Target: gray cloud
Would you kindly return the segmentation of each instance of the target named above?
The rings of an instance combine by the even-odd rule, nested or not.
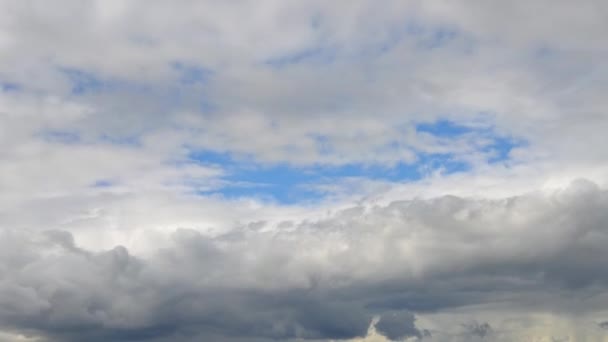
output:
[[[378,332],[391,340],[401,340],[410,337],[416,337],[420,339],[424,336],[430,336],[430,333],[426,331],[422,332],[415,326],[415,316],[409,312],[393,312],[389,313],[386,313],[381,316],[375,327]]]
[[[216,339],[256,338],[273,340],[306,339],[346,339],[365,335],[373,317],[379,314],[378,331],[389,338],[424,337],[425,332],[414,324],[415,315],[474,304],[488,304],[507,297],[512,305],[522,308],[532,305],[550,310],[599,310],[605,303],[592,299],[593,304],[581,297],[579,304],[563,299],[563,290],[573,296],[593,297],[593,289],[607,287],[603,260],[608,256],[601,247],[606,237],[604,226],[608,196],[589,182],[580,181],[555,194],[534,194],[494,201],[446,197],[426,201],[418,200],[393,203],[387,206],[344,210],[326,219],[297,223],[299,229],[286,231],[276,228],[265,232],[246,226],[212,238],[192,230],[176,230],[169,245],[148,257],[135,257],[124,246],[101,252],[86,251],[78,247],[69,233],[54,231],[42,234],[4,229],[0,241],[0,320],[7,330],[33,333],[59,340],[153,340],[161,338],[176,340],[212,336]],[[480,336],[489,334],[489,325],[481,324],[468,329]]]
[[[0,179],[0,339],[15,339],[13,333],[54,341],[195,341],[342,340],[365,336],[372,321],[380,334],[390,339],[417,338],[444,341],[475,338],[499,339],[513,321],[457,314],[506,311],[527,314],[520,330],[535,323],[534,314],[547,311],[588,319],[594,330],[603,330],[608,280],[607,179],[606,118],[606,2],[597,0],[570,2],[540,1],[353,1],[347,6],[334,2],[236,1],[90,1],[66,0],[60,2],[0,1]],[[212,161],[193,162],[190,152],[211,151],[262,167],[271,164],[314,167],[349,166],[390,166],[414,163],[424,179],[407,184],[346,177],[309,185],[343,195],[318,203],[288,206],[251,199],[234,200],[200,194],[224,187],[229,169]],[[464,134],[422,132],[416,125],[444,120],[466,128]],[[447,177],[445,167],[424,161],[429,154],[470,165]],[[559,331],[554,336],[576,336],[581,332]]]
[[[589,149],[606,126],[602,113],[604,107],[601,38],[606,28],[602,1],[585,1],[581,5],[555,4],[549,0],[523,4],[448,2],[386,1],[381,7],[362,0],[348,7],[317,1],[300,4],[241,2],[231,5],[212,2],[186,2],[170,11],[163,2],[131,2],[127,4],[94,1],[85,3],[65,1],[59,6],[36,2],[29,5],[3,3],[2,51],[7,81],[21,84],[21,92],[1,93],[6,100],[2,111],[17,112],[24,106],[43,105],[46,114],[59,104],[67,104],[71,112],[85,111],[81,116],[37,115],[27,123],[1,118],[12,135],[30,125],[39,130],[53,128],[74,133],[85,142],[97,141],[99,136],[140,141],[145,147],[162,145],[176,154],[182,144],[255,158],[265,162],[341,165],[351,163],[380,163],[414,162],[416,153],[452,153],[457,159],[477,163],[487,160],[492,153],[487,133],[448,138],[416,133],[415,124],[443,118],[472,127],[494,128],[495,133],[529,142],[516,156],[530,158],[550,155],[553,162],[601,162],[607,156],[599,149]],[[167,140],[157,141],[158,134],[175,134],[175,127],[181,134],[174,147]],[[184,71],[207,75],[198,82],[181,82]],[[267,60],[293,61],[282,67],[275,67]],[[83,94],[73,95],[73,87],[93,88]],[[99,45],[111,47],[112,54],[98,54]],[[315,63],[315,53],[333,56]],[[544,18],[527,15],[546,8]],[[565,143],[561,137],[566,133],[577,138]],[[505,24],[506,17],[518,21],[520,25]],[[241,22],[238,29],[229,23]]]
[[[464,327],[471,336],[482,338],[482,339],[488,337],[492,334],[493,330],[491,326],[487,322],[481,323],[477,322],[473,322],[473,323],[463,325]]]

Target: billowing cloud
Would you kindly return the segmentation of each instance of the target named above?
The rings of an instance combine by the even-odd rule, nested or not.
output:
[[[571,2],[539,1],[352,1],[347,5],[324,1],[163,1],[65,0],[58,2],[0,0],[0,340],[75,341],[358,341],[591,340],[606,336],[607,234],[608,149],[603,148],[606,128],[606,4],[598,0]]]
[[[606,300],[597,289],[605,289],[608,283],[604,269],[606,232],[603,225],[608,207],[608,196],[591,183],[580,181],[559,192],[548,194],[538,193],[492,201],[453,197],[397,202],[381,207],[355,207],[343,210],[321,220],[294,222],[267,231],[249,226],[236,227],[228,233],[211,238],[193,230],[179,230],[172,234],[168,246],[145,258],[134,256],[122,245],[99,253],[80,248],[69,233],[63,231],[29,232],[4,229],[2,233],[0,311],[4,329],[59,340],[130,340],[151,339],[184,340],[201,338],[281,340],[298,339],[325,340],[346,339],[365,336],[374,317],[380,317],[374,328],[392,341],[408,337],[431,338],[436,334],[417,324],[416,316],[469,306],[505,302],[520,309],[540,306],[547,310],[579,310],[601,313]],[[463,322],[470,334],[486,338],[492,330],[488,323],[471,324]],[[573,296],[580,299],[580,305],[568,300]]]
[[[406,311],[404,312],[395,312],[383,314],[375,325],[375,329],[381,334],[392,340],[401,340],[405,338],[412,337],[423,338],[423,332],[416,328],[415,323],[415,316],[411,313]],[[424,331],[424,337],[425,336],[430,336],[430,332]]]

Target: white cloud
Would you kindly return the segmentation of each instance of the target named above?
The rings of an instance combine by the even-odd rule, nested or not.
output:
[[[549,1],[354,1],[349,3],[264,1],[63,1],[0,1],[0,259],[0,339],[17,339],[15,333],[59,340],[107,339],[238,339],[249,334],[261,339],[298,337],[310,339],[363,338],[373,317],[386,320],[366,338],[382,340],[381,334],[420,337],[426,328],[438,342],[466,340],[488,324],[495,340],[524,337],[589,340],[603,332],[596,324],[605,320],[604,231],[608,167],[604,138],[606,127],[606,5],[600,1],[559,2]],[[440,166],[422,170],[423,179],[403,183],[359,175],[318,179],[297,185],[327,191],[327,197],[288,205],[251,198],[230,199],[209,193],[234,183],[227,163],[191,159],[191,151],[222,153],[253,165],[290,165],[294,170],[357,165],[387,167],[404,162],[423,169],[422,156],[439,153],[471,166],[456,173]],[[441,119],[469,129],[463,134],[421,132],[415,126]],[[520,142],[496,162],[489,162],[498,137]],[[402,326],[392,316],[410,322]]]

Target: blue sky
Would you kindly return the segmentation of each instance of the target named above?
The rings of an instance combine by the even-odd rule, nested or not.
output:
[[[194,151],[189,156],[191,161],[205,165],[216,166],[226,171],[226,175],[221,179],[227,183],[217,189],[202,191],[202,195],[218,194],[227,198],[241,198],[252,197],[287,204],[292,204],[322,200],[328,194],[314,186],[336,183],[352,178],[399,183],[414,182],[435,174],[449,175],[455,173],[463,173],[471,170],[472,166],[465,156],[448,153],[417,153],[415,161],[401,162],[393,164],[351,164],[334,166],[330,165],[320,165],[300,166],[287,163],[264,163],[253,158],[211,151]],[[508,137],[497,136],[491,129],[459,125],[448,120],[440,120],[432,123],[423,123],[416,125],[416,132],[428,133],[439,139],[457,139],[465,135],[473,135],[490,141],[472,153],[483,152],[487,154],[486,163],[507,163],[509,159],[509,151],[523,144]]]
[[[469,172],[474,166],[467,154],[480,154],[486,164],[508,163],[510,150],[524,145],[523,140],[497,134],[492,126],[457,122],[443,117],[435,120],[404,125],[411,126],[419,134],[426,134],[448,145],[452,142],[456,143],[464,139],[475,146],[467,152],[429,152],[413,150],[415,156],[413,160],[399,160],[389,163],[372,160],[364,162],[348,162],[336,165],[313,162],[303,166],[289,161],[271,162],[258,159],[255,155],[206,149],[193,149],[188,157],[191,162],[206,166],[216,167],[224,171],[221,181],[213,190],[193,190],[203,196],[220,196],[227,199],[253,198],[290,205],[323,201],[330,194],[320,186],[355,178],[370,181],[391,182],[401,184],[415,182],[437,174],[446,175]],[[168,65],[175,74],[174,85],[160,91],[165,102],[177,106],[184,105],[183,96],[191,97],[188,89],[197,89],[200,113],[217,113],[218,109],[209,98],[205,87],[213,87],[214,72],[204,67],[181,62],[173,62]],[[140,86],[115,80],[102,80],[93,73],[76,69],[60,68],[70,82],[72,95],[77,96],[117,92],[140,88]],[[267,61],[269,65],[278,68],[287,68],[295,64],[314,61],[326,63],[335,57],[326,50],[319,48]],[[53,130],[40,133],[47,141],[71,144],[81,142],[77,132]],[[319,153],[329,155],[333,153],[333,137],[324,135],[316,135],[315,141]],[[106,133],[99,138],[106,143],[139,145],[137,136],[116,138]],[[455,32],[439,29],[432,34],[433,44],[440,44],[455,37]],[[422,28],[410,28],[407,32],[420,36],[426,31]],[[103,180],[94,182],[95,187],[108,187],[112,185]],[[397,141],[389,142],[389,149],[400,148]],[[484,142],[479,145],[475,145],[477,140]]]

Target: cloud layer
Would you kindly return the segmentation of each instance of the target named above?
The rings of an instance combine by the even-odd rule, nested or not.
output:
[[[607,75],[606,62],[607,5],[601,1],[364,1],[338,2],[234,1],[0,1],[0,340],[56,341],[385,341],[389,340],[470,341],[605,341],[608,316],[606,291],[608,155],[605,148]]]
[[[193,230],[181,229],[172,234],[168,246],[145,258],[134,256],[122,245],[99,253],[79,248],[69,232],[52,230],[38,233],[6,229],[2,233],[0,303],[3,328],[62,341],[90,340],[231,340],[346,339],[365,336],[373,319],[378,333],[395,340],[407,337],[438,339],[449,337],[453,328],[418,327],[413,312],[421,315],[482,305],[494,305],[505,310],[540,310],[602,314],[608,299],[604,295],[608,283],[604,248],[608,235],[604,224],[608,207],[608,194],[588,181],[578,181],[556,193],[536,193],[498,200],[477,200],[448,196],[434,199],[394,202],[386,206],[347,208],[320,220],[286,221],[268,231],[263,224],[236,227],[228,233],[210,237]],[[464,325],[471,334],[483,338],[493,332],[488,323]]]

